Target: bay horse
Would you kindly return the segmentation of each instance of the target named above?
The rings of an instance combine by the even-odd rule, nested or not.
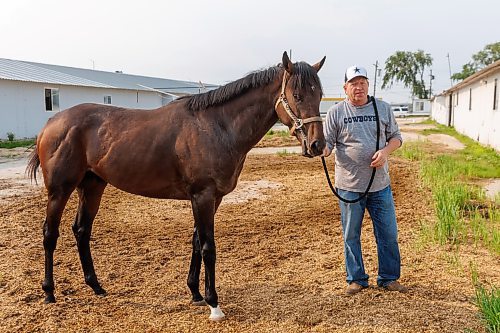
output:
[[[53,260],[63,211],[72,192],[77,189],[79,205],[72,229],[75,237],[85,281],[97,295],[106,295],[95,273],[89,242],[94,219],[98,211],[104,190],[108,183],[123,191],[152,198],[191,200],[194,219],[194,230],[192,238],[192,254],[187,283],[195,305],[209,305],[211,312],[209,319],[216,321],[223,320],[224,314],[219,307],[215,284],[216,248],[214,238],[214,217],[223,197],[235,188],[247,154],[278,120],[289,127],[303,147],[303,155],[311,157],[321,155],[325,145],[319,107],[323,89],[317,74],[327,57],[312,66],[304,62],[292,63],[284,51],[281,64],[251,73],[240,79],[205,93],[180,98],[162,107],[152,110],[137,110],[97,104],[81,104],[60,112],[50,119],[37,137],[36,147],[29,159],[27,171],[31,179],[36,179],[37,168],[41,167],[48,198],[43,229],[43,243],[45,254],[45,274],[42,286],[46,296],[45,303],[55,302],[53,271]],[[205,268],[205,298],[199,292],[199,278],[202,260]]]

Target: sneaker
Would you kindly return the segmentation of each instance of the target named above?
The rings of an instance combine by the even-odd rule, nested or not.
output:
[[[404,286],[397,281],[393,281],[389,283],[383,288],[389,291],[395,291],[403,293],[407,293],[409,291],[407,287]]]
[[[366,287],[363,286],[355,282],[351,282],[348,286],[346,290],[346,294],[350,296],[351,296],[359,292]]]

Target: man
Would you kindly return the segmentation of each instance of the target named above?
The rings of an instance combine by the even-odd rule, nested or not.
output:
[[[328,156],[335,148],[335,185],[340,196],[348,200],[354,200],[364,193],[369,183],[373,168],[377,168],[374,179],[367,196],[355,203],[346,203],[340,200],[341,218],[343,233],[345,260],[348,286],[346,290],[346,295],[353,295],[368,287],[368,276],[365,272],[362,255],[360,238],[362,222],[365,210],[368,209],[373,225],[378,255],[378,270],[377,285],[390,291],[406,292],[409,290],[397,281],[400,277],[400,255],[397,237],[397,225],[388,169],[388,156],[402,144],[402,137],[389,104],[381,101],[376,101],[379,117],[380,131],[379,144],[380,148],[376,152],[377,127],[373,103],[368,96],[369,83],[366,69],[359,66],[353,66],[346,69],[344,89],[348,98],[328,110],[324,129],[327,145],[323,155]]]

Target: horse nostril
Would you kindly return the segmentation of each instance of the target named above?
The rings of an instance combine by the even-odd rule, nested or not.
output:
[[[314,154],[317,155],[321,154],[323,150],[325,145],[324,142],[317,140],[311,144],[311,149]]]

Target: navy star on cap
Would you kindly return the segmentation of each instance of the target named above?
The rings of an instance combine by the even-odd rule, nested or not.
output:
[[[355,65],[348,68],[347,69],[345,73],[345,82],[347,82],[356,77],[360,76],[364,77],[368,79],[367,73],[366,69],[360,66]]]

